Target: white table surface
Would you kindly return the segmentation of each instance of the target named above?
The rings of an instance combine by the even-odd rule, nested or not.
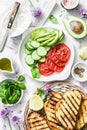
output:
[[[17,71],[18,73],[12,76],[7,76],[3,75],[0,71],[0,81],[4,80],[2,79],[11,78],[15,78],[19,75],[21,74],[25,76],[26,80],[26,83],[25,81],[27,88],[27,89],[24,93],[24,95],[21,101],[21,105],[20,103],[17,105],[13,107],[9,107],[11,108],[9,109],[13,111],[13,115],[17,115],[21,117],[23,120],[23,115],[25,106],[27,101],[36,89],[37,87],[41,87],[45,84],[44,82],[40,82],[36,81],[33,79],[32,79],[26,74],[24,69],[20,63],[19,59],[18,58],[18,50],[22,36],[18,36],[20,37],[12,38],[13,39],[9,38],[8,40],[5,48],[3,52],[1,53],[0,54],[0,58],[3,57],[7,56],[13,60],[16,66]],[[85,44],[87,44],[87,37],[81,40],[77,40],[68,35],[69,34],[65,31],[66,36],[70,37],[70,40],[71,44],[74,44],[75,52],[76,53],[74,63],[81,60],[78,55],[78,51],[81,46]],[[16,0],[0,0],[0,22],[3,16],[3,12],[4,12],[8,9],[8,5],[9,7],[11,3],[15,1]],[[77,85],[81,87],[86,91],[87,91],[87,82],[81,83],[74,80],[71,75],[70,76],[66,81],[68,81]],[[5,122],[0,118],[1,122],[0,120],[0,130],[9,130],[8,124],[5,120]],[[59,5],[57,6],[56,6],[52,13],[58,18],[61,10],[65,10]],[[87,0],[80,0],[80,6],[86,8],[87,8]],[[21,0],[23,4],[23,6],[25,6],[29,7],[29,4],[27,0]],[[53,25],[48,19],[47,22],[44,24],[47,26],[54,26],[54,27],[57,25]],[[76,9],[72,11],[69,11],[69,13],[74,14],[78,15],[77,14],[77,10]],[[13,130],[17,130],[17,129],[11,121]],[[2,38],[1,29],[0,32],[0,41]],[[0,107],[1,109],[4,108],[1,104]],[[4,123],[6,126],[6,128],[3,127]],[[57,26],[60,26],[60,20],[59,23]],[[21,124],[21,129],[23,129],[22,125]],[[56,1],[59,3],[59,0]],[[87,64],[87,61],[85,61],[86,62]]]

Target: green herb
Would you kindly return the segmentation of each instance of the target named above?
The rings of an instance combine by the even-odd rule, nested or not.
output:
[[[40,77],[40,73],[38,68],[37,67],[33,67],[31,70],[32,76],[34,78],[39,78]]]
[[[49,20],[54,24],[58,24],[58,22],[57,18],[53,15],[52,14],[49,16]]]
[[[22,75],[21,74],[18,78],[18,82],[19,80],[20,82],[25,80],[25,77]]]
[[[21,89],[25,90],[26,88],[25,84],[23,83],[18,83],[18,87]]]
[[[1,99],[4,104],[14,104],[20,99],[21,95],[21,89],[25,90],[26,88],[26,86],[22,83],[18,81],[12,80],[8,80],[10,79],[6,80],[5,80],[0,83],[0,95]]]
[[[42,88],[37,88],[37,91],[40,96],[44,102],[45,100],[46,102],[47,96],[45,92]]]

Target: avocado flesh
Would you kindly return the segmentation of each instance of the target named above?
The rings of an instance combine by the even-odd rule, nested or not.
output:
[[[85,37],[87,34],[87,27],[85,21],[75,16],[70,15],[66,15],[63,20],[64,25],[68,33],[75,38],[77,38],[77,39]]]
[[[33,40],[37,38],[43,34],[46,34],[44,33],[49,32],[44,28],[37,28],[39,29],[35,29],[35,30],[31,32],[30,38]]]

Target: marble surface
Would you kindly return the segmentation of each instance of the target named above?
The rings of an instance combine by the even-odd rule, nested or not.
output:
[[[25,81],[27,88],[27,89],[24,93],[23,97],[21,101],[18,105],[11,107],[8,108],[12,111],[13,111],[13,115],[15,115],[19,116],[23,121],[23,115],[25,106],[27,101],[34,92],[35,91],[37,87],[41,87],[46,83],[42,82],[39,82],[32,79],[26,74],[24,69],[20,63],[20,61],[18,57],[18,51],[20,43],[21,40],[23,35],[22,35],[15,38],[8,38],[8,40],[6,44],[6,46],[3,52],[1,53],[0,54],[0,58],[8,56],[8,57],[12,59],[16,67],[16,74],[12,76],[8,76],[4,75],[0,72],[0,81],[7,78],[12,78],[16,79],[18,76],[22,74],[23,75],[26,77],[26,81]],[[86,8],[87,6],[87,1],[85,0],[80,0],[80,5],[75,9],[71,11],[68,11],[68,12],[61,7],[59,0],[57,0],[58,5],[56,5],[52,12],[57,18],[59,23],[58,25],[53,25],[48,19],[46,22],[44,25],[44,26],[48,26],[61,28],[63,29],[66,36],[66,37],[70,37],[70,41],[69,42],[74,45],[75,53],[75,58],[74,63],[81,60],[78,55],[79,48],[84,45],[87,45],[87,37],[83,38],[85,39],[77,40],[75,39],[68,35],[68,34],[64,28],[65,27],[61,26],[61,22],[63,17],[66,13],[74,14],[78,15],[78,8],[82,7]],[[14,0],[0,0],[0,19],[2,19],[3,15],[4,14],[7,9],[8,11],[8,6],[10,6],[12,2],[16,1]],[[70,75],[68,79],[65,81],[68,81],[77,85],[81,87],[87,92],[87,82],[81,83],[74,80],[71,75]],[[0,118],[0,129],[3,130],[9,130],[8,124],[6,120],[5,121]],[[28,0],[21,0],[22,4],[22,6],[25,6],[29,8],[29,4]],[[12,129],[15,130],[17,130],[17,126],[14,126],[14,124],[11,120]],[[0,42],[2,38],[3,36],[0,29],[0,40]],[[0,104],[0,109],[5,108],[5,107]],[[37,4],[38,6],[38,2],[41,0],[37,0],[36,5]],[[21,129],[23,129],[23,127],[21,124]],[[85,61],[86,62],[87,64],[87,61]],[[45,12],[46,14],[46,11]]]

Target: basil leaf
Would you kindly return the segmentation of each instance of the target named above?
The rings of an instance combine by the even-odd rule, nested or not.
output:
[[[58,24],[58,22],[57,18],[53,15],[52,14],[49,16],[49,20],[54,24]]]
[[[33,67],[31,70],[32,76],[34,78],[39,78],[40,77],[40,73],[38,68],[37,67]]]
[[[25,84],[24,83],[20,83],[19,81],[18,86],[19,88],[25,90],[26,88]]]
[[[38,93],[44,102],[45,100],[46,102],[47,96],[44,90],[40,88],[37,88]]]
[[[25,77],[22,75],[21,74],[18,78],[18,82],[19,80],[20,82],[25,80]]]

